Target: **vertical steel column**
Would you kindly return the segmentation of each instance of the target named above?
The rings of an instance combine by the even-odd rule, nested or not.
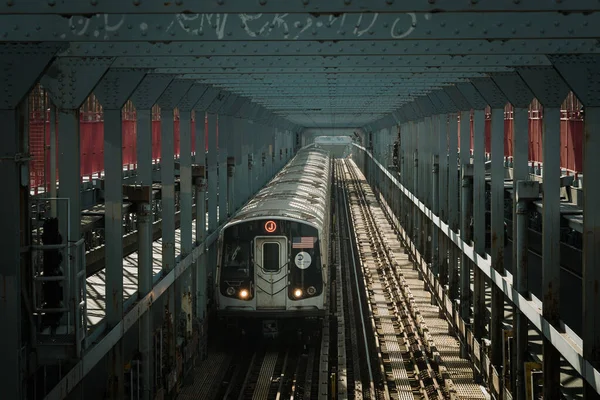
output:
[[[208,117],[208,191],[208,233],[216,232],[218,225],[218,191],[219,179],[217,162],[218,164],[217,132],[220,131],[220,122],[217,115],[209,112]],[[206,291],[207,295],[206,299],[207,303],[211,293],[208,284],[213,283],[214,275],[214,270],[216,267],[216,246],[213,244],[207,248],[206,262],[207,274],[206,282],[207,287]]]
[[[182,258],[192,251],[192,197],[191,144],[191,111],[180,111],[180,190],[181,218],[180,216],[181,248]]]
[[[208,269],[207,265],[206,248],[204,243],[206,239],[206,179],[203,177],[197,177],[195,182],[196,198],[196,241],[199,245],[204,247],[204,250],[196,263],[196,271],[195,278],[197,287],[196,292],[196,314],[199,319],[205,320],[207,308],[207,289]]]
[[[244,203],[243,184],[243,175],[247,167],[247,160],[244,168],[241,167],[244,165],[243,149],[244,145],[244,140],[242,132],[240,128],[240,119],[232,117],[230,142],[235,143],[233,146],[234,165],[233,188],[232,195],[231,212],[232,216],[240,207]]]
[[[68,110],[62,109],[59,112],[59,124],[60,126],[58,138],[59,155],[60,197],[66,198],[70,198],[70,211],[68,217],[65,213],[65,209],[61,207],[58,211],[60,231],[63,235],[64,241],[68,236],[70,241],[77,241],[80,237],[80,225],[81,205],[80,194],[81,188],[80,165],[80,114],[79,109]],[[67,227],[67,218],[71,219]]]
[[[432,163],[433,149],[432,143],[434,143],[433,116],[428,112],[429,116],[425,118],[425,139],[424,141],[425,153],[422,157],[424,164],[422,171],[424,178],[424,188],[426,195],[426,203],[428,208],[433,209],[433,200],[432,185],[433,177],[431,173],[433,167]],[[433,252],[431,247],[432,241],[434,223],[430,219],[423,215],[422,219],[424,222],[424,242],[426,262],[430,265],[433,263],[432,257]]]
[[[558,328],[560,324],[560,173],[560,108],[551,106],[544,109],[542,138],[543,170],[542,249],[542,285],[543,303],[542,310],[544,318],[551,324]],[[543,341],[544,399],[560,399],[560,354],[551,341],[544,336]]]
[[[460,197],[461,204],[460,219],[460,231],[462,240],[469,245],[472,239],[471,230],[471,222],[473,199],[473,167],[470,160],[470,110],[460,112],[460,163],[462,175],[462,187]],[[470,281],[471,283],[471,264],[470,260],[462,250],[460,253],[460,315],[466,326],[470,325],[470,319],[472,299]],[[467,357],[468,348],[468,344],[465,336],[462,343],[461,352],[461,357]]]
[[[485,256],[485,244],[486,240],[485,227],[485,132],[485,114],[484,110],[478,109],[474,110],[473,121],[474,136],[473,141],[474,174],[473,185],[473,229],[474,249],[477,254],[481,256]],[[480,341],[485,334],[486,326],[485,281],[485,276],[479,268],[474,268],[474,290],[473,294],[474,310],[474,322],[473,333],[476,339]]]
[[[5,109],[0,111],[0,157],[4,158],[0,164],[0,177],[5,188],[0,215],[5,228],[0,246],[3,256],[3,260],[0,264],[0,275],[3,281],[2,301],[0,301],[0,318],[4,325],[0,332],[2,362],[13,367],[3,369],[0,379],[2,383],[2,394],[8,398],[17,399],[24,398],[22,390],[21,359],[22,314],[21,291],[21,257],[20,250],[23,244],[23,237],[17,233],[24,231],[24,221],[20,213],[27,207],[27,203],[22,199],[27,199],[29,188],[27,184],[23,185],[21,174],[21,164],[16,162],[17,156],[23,152],[24,128],[18,124],[18,118],[16,109]]]
[[[218,116],[219,133],[218,142],[219,171],[218,174],[219,178],[218,185],[218,203],[219,207],[218,216],[219,225],[227,219],[228,211],[228,167],[227,163],[228,155],[228,149],[230,145],[228,141],[231,126],[229,117],[222,114]]]
[[[57,187],[56,164],[57,163],[56,156],[57,147],[56,126],[56,108],[51,100],[49,106],[50,112],[49,110],[50,136],[50,142],[49,146],[50,158],[50,198],[57,198]],[[57,215],[57,205],[54,200],[51,204],[51,216],[55,218]],[[44,122],[45,120],[45,111],[44,113]]]
[[[513,160],[513,191],[514,195],[513,202],[513,255],[512,262],[514,275],[516,279],[516,288],[518,292],[527,298],[529,290],[527,281],[528,271],[527,240],[528,230],[528,217],[527,212],[528,201],[526,201],[523,185],[535,184],[532,182],[525,182],[528,178],[528,153],[529,137],[528,133],[529,125],[528,108],[518,107],[514,109]],[[525,376],[524,365],[527,356],[528,334],[529,325],[526,317],[515,305],[514,309],[516,349],[516,362],[513,366],[513,379],[515,386],[515,396],[517,400],[525,399]],[[538,197],[539,189],[536,182],[535,197]]]
[[[515,199],[517,203],[515,225],[517,226],[515,240],[515,251],[517,258],[515,275],[516,279],[516,290],[526,298],[529,296],[528,291],[528,211],[531,200],[537,199],[539,195],[539,182],[520,180],[515,182],[514,189]],[[516,389],[514,395],[518,400],[525,399],[526,387],[524,364],[527,360],[528,356],[528,321],[526,315],[519,310],[515,313],[516,341],[516,354],[515,383]]]
[[[413,151],[413,173],[412,171],[413,179],[413,193],[418,200],[419,198],[419,189],[418,185],[419,181],[418,166],[418,149],[415,148]],[[413,236],[413,241],[415,248],[419,251],[420,240],[419,223],[418,208],[413,204],[413,224],[412,228]],[[412,265],[416,268],[416,264]]]
[[[161,191],[162,211],[161,215],[162,221],[162,268],[165,275],[173,269],[175,265],[175,225],[174,178],[175,174],[174,159],[174,120],[173,109],[161,108],[161,176],[162,186]]]
[[[208,185],[208,228],[209,232],[215,231],[218,225],[217,216],[217,187],[218,183],[217,168],[218,155],[217,152],[217,115],[210,113],[208,115]]]
[[[122,153],[122,115],[120,109],[104,109],[104,154],[105,178],[104,182],[105,212],[105,246],[106,252],[105,256],[106,272],[106,314],[109,327],[114,327],[121,321],[123,314],[123,248],[122,244],[123,228],[123,199],[122,176],[123,172]]]
[[[473,167],[471,163],[462,164],[461,210],[461,225],[460,230],[462,240],[469,245],[472,239],[470,225],[472,209],[473,187]],[[461,253],[460,260],[461,264],[460,279],[460,316],[463,320],[466,326],[470,326],[470,313],[472,300],[470,284],[470,261],[463,251]],[[461,357],[468,358],[468,343],[466,339],[466,330],[461,347]]]
[[[191,107],[180,108],[180,175],[180,232],[181,254],[181,259],[190,254],[193,248],[192,225],[192,188],[191,145]],[[186,320],[191,316],[187,315],[182,306],[186,294],[192,294],[192,270],[189,269],[184,272],[180,278],[180,291],[176,293],[177,299],[177,303],[176,313]],[[180,336],[185,336],[185,330],[182,331]]]
[[[485,256],[485,244],[486,240],[485,229],[485,195],[486,191],[485,180],[485,111],[487,103],[473,84],[469,83],[460,83],[455,87],[459,90],[455,95],[460,94],[469,105],[464,104],[463,108],[473,109],[473,217],[473,239],[475,252],[481,256]],[[478,267],[474,267],[473,278],[474,282],[473,295],[473,335],[480,345],[480,352],[477,356],[482,359],[483,350],[482,339],[485,333],[487,316],[485,300],[485,290],[486,284],[485,275]],[[475,366],[482,372],[483,364]],[[487,370],[483,374],[487,376]]]
[[[228,157],[227,160],[227,200],[228,204],[227,209],[228,210],[227,217],[231,216],[235,211],[235,203],[236,199],[235,192],[235,180],[236,172],[235,157]]]
[[[104,163],[105,177],[104,182],[105,204],[105,257],[106,289],[105,293],[106,309],[106,319],[109,330],[118,325],[123,317],[123,248],[122,244],[123,228],[123,197],[122,178],[123,174],[122,151],[122,115],[120,109],[104,109]],[[112,372],[116,380],[112,393],[113,398],[121,398],[124,394],[124,373],[123,346],[121,342],[111,349],[110,356],[113,365]]]
[[[255,140],[249,140],[248,143],[248,155],[249,159],[248,163],[247,182],[247,193],[246,200],[249,200],[253,194],[254,182],[256,173],[255,170],[256,166],[260,161],[254,148]],[[252,135],[251,128],[248,126],[248,135]],[[246,120],[245,124],[248,125],[248,123]]]
[[[458,206],[459,196],[459,181],[458,150],[458,114],[452,112],[449,116],[448,158],[448,205],[449,223],[451,230],[458,233],[459,225],[459,210]],[[449,259],[449,297],[453,302],[458,299],[459,289],[459,281],[458,254],[456,246],[450,241],[448,241]]]
[[[439,158],[438,154],[432,154],[432,161],[433,189],[432,187],[433,201],[432,212],[438,217],[439,215]],[[434,276],[439,278],[439,245],[438,243],[440,230],[434,225],[432,235],[432,272]],[[435,304],[435,297],[432,292],[431,301],[431,305]]]
[[[440,217],[444,222],[448,223],[448,195],[449,191],[448,184],[448,140],[449,128],[448,124],[449,114],[441,114],[439,124],[440,128],[439,143],[439,182],[438,186],[439,190],[439,213]],[[448,267],[448,238],[442,233],[438,244],[439,260],[439,280],[441,286],[446,286],[448,283],[449,268]]]
[[[504,246],[504,167],[503,163],[504,151],[504,108],[493,108],[491,119],[491,150],[492,154],[491,165],[491,226],[492,236],[491,240],[492,246],[492,265],[498,273],[504,274],[504,264],[503,260]],[[496,285],[492,285],[491,327],[492,355],[491,360],[493,365],[497,367],[502,365],[502,345],[503,341],[502,330],[502,323],[504,319],[504,296],[502,292]]]
[[[152,227],[153,217],[151,203],[139,203],[137,214],[138,242],[138,291],[141,299],[145,296],[152,290],[153,276]],[[142,399],[148,400],[153,398],[153,387],[154,361],[152,336],[153,326],[153,313],[151,309],[140,317],[139,328],[139,346],[142,357],[143,371],[142,377],[143,393]],[[147,186],[148,190],[151,196],[151,186]]]
[[[144,77],[131,97],[131,99],[136,108],[137,140],[136,144],[137,156],[137,166],[136,183],[144,185],[152,185],[153,181],[152,166],[152,108],[172,81],[173,78],[167,75],[149,74]]]
[[[207,262],[205,242],[206,236],[206,178],[205,153],[206,155],[205,116],[205,112],[198,110],[196,112],[196,159],[195,165],[197,166],[198,172],[194,182],[196,193],[196,241],[197,245],[204,246],[203,251],[199,258],[196,262],[194,274],[196,306],[196,317],[203,321],[205,320],[207,307]]]
[[[583,355],[594,368],[600,368],[600,294],[599,290],[600,280],[600,247],[598,243],[600,239],[600,214],[597,209],[600,199],[600,186],[593,183],[589,177],[583,187],[584,197],[584,230],[585,234],[583,240],[583,309],[584,313],[583,324]],[[590,177],[598,176],[600,169],[598,154],[600,154],[600,107],[597,107],[597,97],[594,102],[594,107],[585,107],[585,126],[583,168],[584,175]],[[600,397],[596,391],[584,381],[584,395],[586,400],[596,399]]]
[[[137,138],[136,139],[137,167],[136,182],[143,185],[151,185],[153,181],[152,176],[152,109],[146,109],[138,108],[136,111]]]
[[[560,298],[560,159],[560,107],[570,90],[563,78],[553,67],[539,68],[517,68],[517,72],[544,107],[542,139],[543,165],[543,187],[542,232],[542,315],[552,325],[560,330],[560,316],[559,312]],[[544,379],[543,398],[551,400],[560,398],[560,355],[549,340],[543,337],[543,371]],[[583,79],[584,93],[589,91],[590,79]],[[571,69],[573,65],[569,63],[567,70]],[[563,75],[569,75],[567,71],[562,71]],[[581,79],[581,74],[576,78]]]

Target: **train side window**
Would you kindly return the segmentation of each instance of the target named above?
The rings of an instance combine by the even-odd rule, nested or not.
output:
[[[275,272],[279,271],[280,267],[279,244],[280,243],[268,242],[263,244],[263,250],[262,248],[263,256],[263,264],[262,266],[265,272]]]

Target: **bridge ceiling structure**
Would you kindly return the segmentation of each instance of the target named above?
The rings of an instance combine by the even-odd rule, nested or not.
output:
[[[552,67],[551,55],[600,52],[597,28],[600,24],[600,13],[592,11],[599,6],[597,0],[557,1],[521,0],[209,0],[6,0],[0,4],[0,40],[5,54],[34,53],[49,42],[57,48],[56,57],[67,59],[83,58],[90,64],[110,62],[110,69],[141,69],[153,74],[165,74],[210,86],[224,93],[232,93],[254,105],[254,114],[288,127],[376,127],[394,120],[399,109],[416,98],[458,83],[528,67]]]

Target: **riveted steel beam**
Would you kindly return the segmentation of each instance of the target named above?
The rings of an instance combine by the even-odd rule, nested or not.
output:
[[[217,114],[221,106],[225,103],[227,99],[231,94],[230,92],[223,90],[221,90],[213,100],[209,106],[207,110],[210,114],[211,113]]]
[[[556,69],[566,81],[586,107],[600,107],[599,74],[600,57],[594,55],[572,54],[570,55],[558,56],[556,55],[549,57],[552,63]]]
[[[434,105],[439,110],[443,113],[447,114],[451,113],[455,113],[459,111],[456,105],[445,91],[441,90],[436,90],[438,91],[433,91],[430,95],[430,99]]]
[[[132,94],[131,99],[137,109],[150,110],[162,94],[173,80],[173,76],[153,74],[147,74],[137,88],[135,92]]]
[[[491,74],[492,79],[503,93],[507,99],[514,107],[527,108],[535,96],[533,94],[522,79],[515,71],[511,73],[499,73]]]
[[[60,108],[73,110],[78,109],[96,85],[100,79],[106,72],[114,60],[114,58],[107,57],[89,58],[84,59],[80,58],[70,57],[68,58],[58,58],[50,65],[41,81],[55,104]]]
[[[208,86],[203,84],[195,83],[190,88],[184,96],[180,100],[177,106],[180,111],[184,111],[189,112],[194,109],[204,94],[208,90]]]
[[[472,83],[460,83],[456,85],[456,86],[461,93],[464,97],[470,104],[473,109],[478,110],[482,110],[487,107],[487,103],[478,91],[473,85]]]
[[[21,102],[30,91],[38,80],[43,72],[49,65],[53,57],[65,45],[58,43],[18,44],[0,43],[0,78],[3,84],[3,89],[0,93],[0,109],[13,109]]]
[[[7,41],[59,41],[80,42],[104,40],[121,41],[199,41],[228,40],[253,41],[276,40],[282,41],[303,40],[369,40],[411,39],[442,40],[449,38],[453,40],[476,39],[536,39],[543,35],[550,35],[555,38],[596,38],[600,17],[599,13],[568,13],[540,12],[535,14],[502,12],[490,13],[473,12],[469,13],[435,13],[379,14],[375,13],[343,14],[339,16],[312,14],[185,14],[168,15],[152,14],[88,14],[79,17],[72,11],[64,13],[71,18],[60,15],[37,15],[33,21],[28,15],[0,15],[0,35]]]
[[[400,79],[420,78],[443,79],[453,79],[473,77],[486,77],[485,71],[495,72],[513,70],[504,66],[499,69],[495,67],[491,69],[482,68],[478,72],[476,68],[466,67],[452,67],[450,68],[400,68],[396,70],[386,72],[379,69],[373,73],[368,70],[353,72],[343,72],[346,70],[334,69],[316,74],[315,71],[302,72],[290,71],[274,74],[267,72],[254,71],[243,74],[232,72],[228,69],[222,72],[208,71],[204,73],[181,74],[180,79],[193,79],[201,81],[208,79],[228,79],[257,82],[276,82],[285,81],[289,79],[304,80],[318,79],[319,80],[354,80],[366,78],[367,79]],[[160,72],[164,69],[158,69]]]
[[[525,67],[516,69],[521,77],[527,84],[535,96],[543,105],[555,107],[559,107],[567,96],[569,88],[557,71],[552,67]]]
[[[209,86],[200,98],[196,104],[195,109],[201,111],[206,112],[211,103],[213,102],[219,93],[219,89]]]
[[[311,74],[374,74],[416,73],[423,74],[432,73],[436,74],[453,73],[474,73],[479,74],[484,73],[513,71],[513,67],[501,66],[478,67],[470,66],[461,66],[431,67],[415,66],[405,67],[396,66],[392,67],[326,67],[320,68],[300,67],[282,68],[260,67],[248,68],[244,67],[228,68],[194,68],[193,71],[188,68],[156,68],[151,72],[178,75],[182,75],[180,79],[193,79],[194,74],[204,75],[209,73],[218,74],[229,73],[233,75],[248,74]]]
[[[504,12],[508,11],[527,12],[559,11],[566,12],[586,12],[598,6],[596,2],[590,0],[564,3],[560,2],[541,3],[533,0],[515,2],[511,0],[499,0],[492,2],[477,2],[463,3],[450,0],[419,0],[408,3],[403,1],[385,0],[372,1],[367,5],[359,1],[297,0],[268,0],[258,1],[236,0],[210,0],[202,1],[180,0],[173,2],[165,2],[161,0],[128,1],[110,0],[100,0],[89,3],[83,3],[76,0],[65,0],[58,3],[52,0],[38,0],[32,1],[14,0],[0,5],[0,13],[23,14],[83,14],[106,13],[124,13],[128,14],[149,13],[169,14],[174,13],[202,13],[209,23],[213,15],[237,13],[281,13],[283,19],[287,14],[307,13],[323,14],[333,20],[346,17],[356,13],[374,12],[379,13],[398,13],[481,12],[485,11]]]
[[[137,183],[144,185],[151,185],[153,181],[152,176],[152,122],[151,110],[153,106],[172,81],[174,76],[165,75],[147,74],[144,78],[130,98],[136,108],[137,132]]]
[[[508,99],[506,97],[497,85],[489,78],[475,78],[471,80],[473,84],[487,103],[489,105],[493,108],[502,108],[508,103]]]
[[[229,111],[230,115],[239,118],[241,117],[240,112],[243,109],[244,105],[249,103],[250,99],[242,97],[238,97],[236,101],[232,106]]]
[[[452,101],[460,111],[468,111],[471,109],[471,105],[455,85],[447,87],[443,89],[448,95]]]
[[[287,68],[312,67],[328,68],[341,67],[366,67],[370,68],[387,67],[457,67],[464,66],[479,67],[512,66],[549,66],[550,62],[545,55],[520,55],[516,56],[496,55],[477,56],[479,55],[451,56],[447,55],[411,57],[397,56],[380,56],[376,57],[354,56],[269,56],[262,56],[239,57],[233,56],[212,56],[200,57],[196,56],[160,57],[149,56],[137,57],[118,57],[112,66],[116,68],[178,68],[182,69],[213,68],[283,67]]]
[[[146,70],[140,69],[126,69],[110,68],[100,81],[96,87],[94,93],[100,101],[105,109],[121,109],[125,103],[134,92],[142,81],[146,74]]]
[[[255,56],[269,53],[284,56],[310,55],[314,56],[331,55],[357,56],[400,55],[407,56],[430,55],[482,55],[497,54],[514,55],[588,53],[599,53],[600,49],[595,39],[541,39],[496,41],[478,40],[445,40],[434,43],[422,40],[384,40],[369,42],[357,40],[335,41],[301,41],[285,43],[275,42],[255,42],[241,43],[234,41],[190,42],[161,42],[151,43],[139,42],[135,43],[115,42],[83,42],[70,43],[68,48],[58,56],[77,56],[81,57],[96,56],[191,56],[195,55],[226,56]]]

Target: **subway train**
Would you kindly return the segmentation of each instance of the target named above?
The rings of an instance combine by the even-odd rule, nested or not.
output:
[[[324,316],[327,299],[330,217],[330,201],[332,161],[328,152],[308,146],[299,150],[295,157],[224,226],[219,233],[215,289],[216,312],[219,318],[237,326],[250,324],[255,327],[262,327],[263,334],[276,336],[283,326],[310,320],[318,320]]]

